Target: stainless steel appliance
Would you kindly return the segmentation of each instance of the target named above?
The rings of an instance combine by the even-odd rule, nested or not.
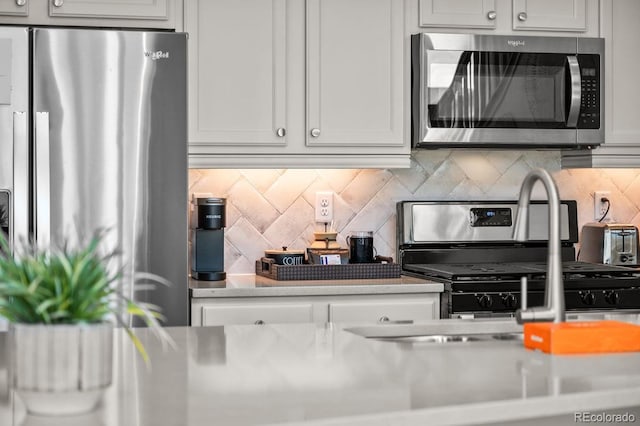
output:
[[[517,205],[515,201],[402,201],[397,204],[398,257],[403,274],[425,278],[444,283],[445,290],[441,297],[441,318],[460,317],[464,318],[512,316],[521,304],[520,278],[525,275],[528,279],[527,306],[540,306],[544,304],[544,293],[547,255],[548,217],[546,202],[532,202],[530,209],[530,240],[523,243],[512,240],[512,235]],[[561,248],[566,307],[567,313],[590,313],[603,311],[630,312],[640,310],[640,271],[630,268],[575,261],[574,243],[578,242],[577,209],[575,201],[561,201]]]
[[[226,199],[222,198],[208,197],[204,198],[196,198],[191,202],[195,204],[191,214],[196,217],[191,220],[194,225],[192,232],[191,276],[196,280],[215,281],[225,280],[226,276],[224,269],[224,229],[226,225]]]
[[[187,199],[186,58],[187,34],[164,32],[0,27],[0,183],[1,203],[8,212],[4,221],[11,242],[32,236],[42,244],[63,242],[87,237],[97,229],[107,229],[107,245],[120,251],[122,265],[115,265],[128,277],[135,271],[156,273],[171,281],[173,286],[133,292],[128,280],[122,280],[123,289],[137,300],[147,301],[161,306],[168,325],[188,325],[187,212],[184,205]]]
[[[583,225],[580,241],[581,245],[577,260],[588,262],[629,266],[636,266],[638,263],[638,230],[636,226],[630,224],[600,223],[596,222]]]
[[[604,40],[598,38],[452,34],[423,33],[412,35],[412,137],[414,146],[419,148],[454,147],[506,147],[532,148],[539,147],[572,148],[594,147],[604,142]]]

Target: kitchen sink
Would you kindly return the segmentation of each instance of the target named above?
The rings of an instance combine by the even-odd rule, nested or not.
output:
[[[523,341],[522,327],[512,320],[488,321],[442,320],[421,324],[386,324],[345,328],[345,330],[363,337],[383,341],[410,344],[452,344],[476,342]]]
[[[385,341],[391,341],[401,343],[458,343],[484,340],[484,336],[476,335],[477,336],[469,335],[423,335],[419,336],[404,336],[398,337],[372,338],[375,339]]]
[[[519,333],[513,332],[515,333],[506,333],[496,334],[492,335],[492,338],[498,340],[514,340],[523,341],[524,339],[524,335],[523,333]]]
[[[463,343],[468,342],[490,341],[494,340],[503,341],[523,341],[523,333],[500,333],[498,334],[485,334],[463,335],[426,335],[410,336],[388,337],[369,337],[372,339],[400,343],[423,344]]]

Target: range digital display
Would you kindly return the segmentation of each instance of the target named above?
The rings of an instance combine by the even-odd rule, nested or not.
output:
[[[512,212],[510,208],[470,208],[470,225],[473,227],[500,226],[508,227],[512,226]]]

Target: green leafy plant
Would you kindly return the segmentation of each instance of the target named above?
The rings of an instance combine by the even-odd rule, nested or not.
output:
[[[15,323],[42,324],[88,324],[114,320],[123,327],[146,362],[148,357],[143,345],[124,319],[126,314],[141,318],[164,342],[170,342],[170,338],[162,329],[159,322],[162,317],[159,307],[151,304],[135,301],[125,296],[118,287],[121,274],[108,271],[109,262],[117,253],[101,254],[99,248],[103,235],[97,232],[84,247],[72,249],[68,247],[42,249],[33,244],[23,243],[13,253],[4,237],[0,232],[0,315]],[[169,284],[166,280],[154,274],[142,273],[132,277],[134,283],[141,280]]]

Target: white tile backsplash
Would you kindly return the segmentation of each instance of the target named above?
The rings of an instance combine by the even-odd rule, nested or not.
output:
[[[532,168],[543,167],[553,174],[562,198],[578,200],[579,227],[593,220],[593,191],[598,190],[611,191],[612,207],[615,221],[640,225],[640,169],[560,169],[560,153],[553,151],[489,151],[423,150],[412,152],[412,169],[372,169],[300,170],[296,169],[230,170],[190,169],[189,174],[189,192],[210,192],[215,196],[227,198],[227,220],[225,256],[225,270],[229,273],[253,273],[256,259],[263,255],[264,250],[288,246],[292,248],[304,248],[313,241],[313,230],[322,229],[321,225],[315,223],[313,207],[316,191],[334,191],[334,214],[336,228],[340,233],[337,241],[344,245],[347,232],[351,230],[374,230],[375,247],[380,255],[395,256],[396,243],[395,226],[396,221],[395,202],[408,199],[513,199],[517,197],[522,179]],[[537,184],[533,195],[544,199],[544,190]]]
[[[234,185],[225,196],[232,202],[246,219],[262,234],[268,227],[273,222],[279,217],[280,213],[271,204],[258,189],[251,185],[248,180],[241,180]]]
[[[263,237],[272,242],[281,242],[275,248],[279,249],[285,246],[292,248],[301,249],[307,247],[307,243],[299,246],[300,242],[297,241],[301,234],[306,234],[306,229],[309,224],[309,218],[314,218],[314,213],[313,208],[304,198],[300,197],[270,225],[263,234]]]
[[[312,170],[306,170],[292,169],[286,171],[275,180],[268,189],[262,192],[263,196],[282,214],[285,214],[287,210],[303,193],[317,178],[317,173]]]

